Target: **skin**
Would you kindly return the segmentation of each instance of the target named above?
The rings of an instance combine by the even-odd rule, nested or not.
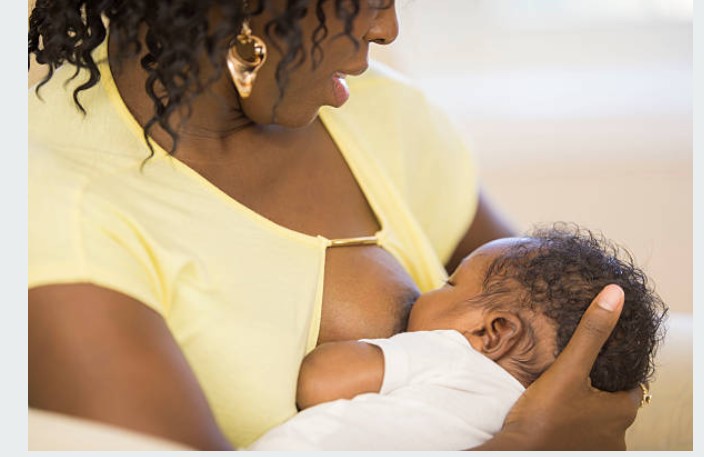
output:
[[[274,112],[275,101],[267,95],[275,85],[272,68],[280,57],[273,49],[267,65],[261,71],[251,98],[241,104],[233,85],[225,75],[193,102],[193,115],[179,128],[180,142],[175,156],[234,199],[279,224],[304,233],[336,238],[373,234],[380,225],[329,135],[316,116],[319,106],[334,103],[329,73],[336,71],[354,71],[364,68],[370,43],[387,44],[394,40],[398,31],[395,8],[375,9],[362,2],[363,9],[355,23],[354,34],[362,45],[356,51],[346,39],[324,41],[325,64],[315,73],[292,74],[286,95]],[[164,321],[145,305],[120,293],[89,284],[61,284],[29,289],[28,344],[29,406],[89,418],[181,442],[198,449],[232,449],[214,419],[196,379]],[[392,256],[378,247],[331,249],[327,260],[319,343],[391,336],[400,329],[399,299],[415,291],[414,283]],[[622,447],[624,432],[635,416],[636,406],[616,403],[619,394],[604,396],[574,388],[585,380],[560,370],[539,385],[562,401],[550,409],[544,410],[544,396],[537,392],[523,397],[512,416],[512,426],[493,440],[495,447],[527,448],[529,444],[554,444],[565,423],[600,433],[600,444],[610,449]],[[143,91],[145,77],[135,56],[124,61],[114,80],[126,105],[137,121],[144,125],[153,107]],[[489,239],[506,236],[512,233],[482,196],[477,215],[453,258],[461,258]],[[566,364],[578,364],[587,374],[591,365],[588,355],[598,350],[619,314],[615,311],[608,320],[599,314],[590,319]],[[169,136],[157,128],[151,136],[165,150],[171,147]],[[594,442],[594,435],[584,434],[569,444],[576,450]],[[252,29],[258,34],[266,17],[252,19]],[[565,407],[578,408],[582,403],[589,406],[590,416]],[[331,19],[328,24],[333,37],[342,25]],[[539,427],[524,423],[535,419],[536,409],[542,413]],[[313,18],[303,19],[308,28]],[[600,424],[610,421],[607,431]],[[252,121],[242,118],[242,110]],[[172,125],[179,124],[178,113]]]
[[[544,369],[554,360],[555,346],[555,327],[545,316],[520,309],[486,309],[470,301],[481,294],[484,275],[489,264],[516,240],[507,238],[488,243],[480,247],[462,261],[443,287],[421,295],[412,308],[407,331],[456,330],[462,334],[473,348],[504,368],[527,387],[530,383],[522,378],[521,361],[528,358],[535,367]],[[328,401],[340,399],[350,399],[361,393],[379,393],[384,375],[384,357],[379,347],[368,343],[356,341],[342,341],[322,344],[304,358],[299,375],[297,395],[297,404],[301,410]],[[528,326],[535,332],[536,345],[531,345],[533,339],[529,333]]]

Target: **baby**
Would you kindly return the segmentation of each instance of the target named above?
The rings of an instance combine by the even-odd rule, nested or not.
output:
[[[609,391],[626,390],[648,381],[653,374],[653,355],[663,336],[662,322],[668,310],[627,253],[606,240],[578,227],[559,225],[533,232],[529,237],[501,239],[484,245],[464,259],[442,288],[423,294],[412,307],[407,332],[384,339],[337,342],[321,345],[304,358],[299,377],[297,399],[301,413],[261,437],[249,450],[463,450],[479,445],[500,430],[506,414],[525,388],[547,369],[567,343],[590,302],[606,284],[617,284],[625,291],[625,303],[618,323],[599,355],[590,374],[593,387]]]

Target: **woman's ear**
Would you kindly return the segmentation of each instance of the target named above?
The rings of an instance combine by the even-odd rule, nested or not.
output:
[[[463,332],[470,342],[473,348],[495,361],[498,361],[509,354],[520,340],[525,329],[522,319],[515,313],[505,311],[495,310],[483,314],[482,318],[478,321],[473,329]]]

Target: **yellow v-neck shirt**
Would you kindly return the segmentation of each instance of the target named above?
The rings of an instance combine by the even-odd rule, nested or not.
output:
[[[84,117],[72,101],[72,89],[85,80],[83,74],[65,86],[74,69],[62,66],[37,97],[33,88],[29,92],[29,286],[88,282],[123,293],[138,300],[162,315],[200,382],[221,429],[236,447],[246,446],[270,428],[296,414],[295,391],[299,365],[304,355],[316,345],[320,322],[325,254],[331,240],[307,235],[282,227],[232,199],[184,164],[157,147],[155,156],[144,162],[149,153],[140,128],[120,98],[106,62],[105,43],[96,52],[102,77],[99,84],[78,96],[88,112]],[[342,153],[380,223],[379,244],[397,259],[423,291],[438,287],[446,276],[442,266],[473,218],[477,202],[477,176],[472,158],[447,119],[417,91],[389,70],[374,64],[364,76],[350,80],[352,97],[342,109],[321,109],[320,117]]]

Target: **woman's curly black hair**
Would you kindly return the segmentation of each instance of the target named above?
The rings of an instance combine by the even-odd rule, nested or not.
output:
[[[121,54],[118,58],[125,57],[129,51],[140,53],[142,66],[148,75],[145,89],[154,106],[154,114],[144,127],[145,140],[154,126],[159,124],[173,139],[172,153],[176,146],[177,134],[169,122],[170,116],[182,106],[187,106],[191,98],[217,79],[224,69],[225,55],[222,43],[229,43],[239,32],[244,19],[261,14],[272,0],[38,0],[29,18],[28,55],[34,54],[38,63],[47,65],[48,73],[38,85],[37,90],[51,78],[56,68],[65,63],[73,65],[76,70],[74,77],[82,70],[88,70],[89,79],[74,90],[73,97],[78,107],[85,113],[79,99],[79,93],[96,85],[100,78],[100,72],[91,54],[107,37],[106,19],[111,34],[117,41]],[[344,23],[344,33],[357,45],[351,33],[354,21],[360,10],[360,0],[286,0],[286,6],[282,13],[268,22],[265,29],[268,38],[283,56],[276,70],[276,77],[280,99],[286,87],[288,72],[305,63],[309,58],[304,50],[304,39],[299,21],[313,8],[319,24],[313,34],[310,60],[315,68],[323,58],[321,43],[328,37],[327,20],[323,6],[327,3],[334,4],[336,17]],[[199,60],[204,53],[216,71],[214,76],[207,81],[202,81]],[[217,24],[210,24],[209,15],[216,8],[222,20]],[[145,49],[140,45],[139,33],[141,25],[146,27]],[[391,1],[380,1],[375,7],[390,7]],[[157,88],[164,88],[165,94],[157,93]]]
[[[482,297],[491,306],[506,306],[509,299],[511,307],[518,305],[546,315],[557,325],[556,345],[558,354],[563,350],[574,332],[583,314],[596,295],[608,284],[618,284],[625,292],[625,301],[621,315],[615,328],[601,350],[590,374],[592,385],[600,390],[611,391],[627,390],[651,379],[654,371],[653,357],[664,336],[663,322],[668,309],[649,282],[644,272],[635,265],[630,253],[602,236],[572,224],[559,223],[550,227],[534,229],[527,238],[518,242],[492,261],[485,274]],[[533,380],[541,373],[528,373]]]

